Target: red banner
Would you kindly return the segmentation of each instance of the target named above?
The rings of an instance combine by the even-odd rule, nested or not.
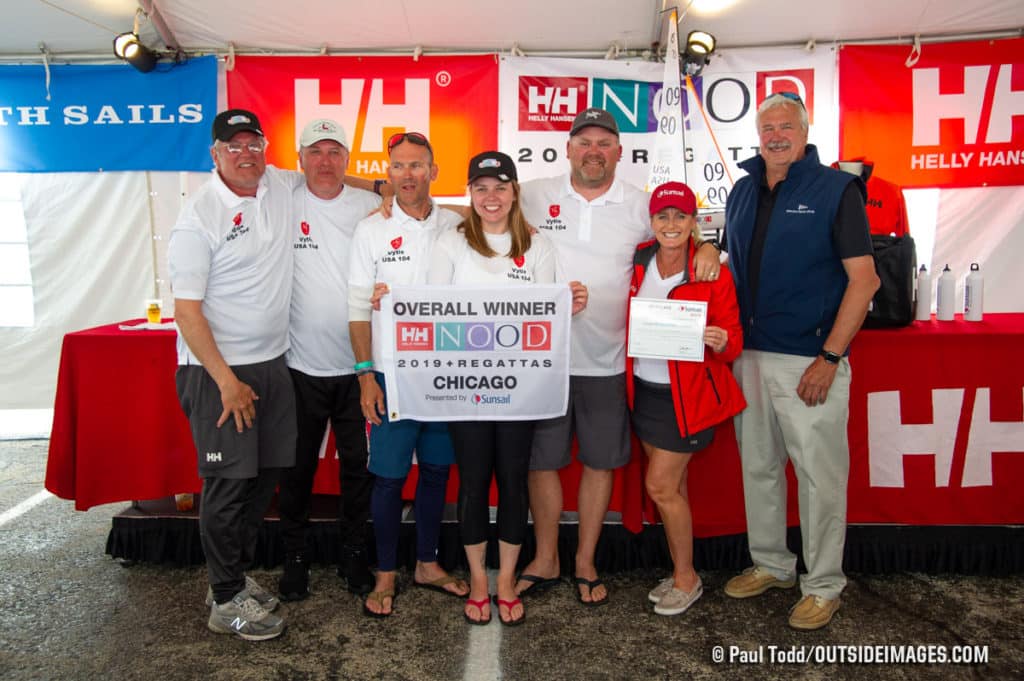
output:
[[[839,57],[840,158],[868,157],[874,161],[876,174],[903,187],[956,187],[1024,184],[1024,38],[981,42],[922,45],[920,59],[910,69],[904,64],[910,52],[910,46],[844,46]]]
[[[481,151],[497,148],[498,65],[494,55],[475,56],[423,56],[417,61],[409,57],[237,57],[234,69],[227,73],[228,106],[249,109],[258,115],[270,142],[268,161],[281,168],[297,168],[297,140],[303,126],[316,117],[332,118],[344,126],[350,145],[349,173],[373,179],[386,177],[387,159],[386,141],[395,132],[414,131],[427,135],[434,149],[440,175],[432,188],[435,195],[460,196],[465,193],[467,160]]]

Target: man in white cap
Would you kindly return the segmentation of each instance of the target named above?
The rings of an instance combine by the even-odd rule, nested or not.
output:
[[[290,313],[290,348],[286,356],[295,389],[297,420],[296,465],[282,472],[279,499],[281,533],[286,555],[279,590],[282,600],[299,600],[308,597],[310,553],[307,537],[313,482],[327,425],[332,427],[340,465],[339,479],[341,492],[339,519],[341,553],[338,572],[348,590],[359,595],[369,591],[374,581],[367,562],[367,539],[372,476],[367,469],[366,423],[359,404],[360,391],[348,329],[348,283],[351,242],[357,223],[378,207],[381,199],[374,193],[344,185],[350,150],[343,126],[328,118],[309,121],[300,135],[299,161],[306,183],[293,191],[291,235],[294,274]]]

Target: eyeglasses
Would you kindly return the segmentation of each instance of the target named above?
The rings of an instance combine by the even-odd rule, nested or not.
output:
[[[407,132],[403,133],[397,133],[391,136],[388,141],[387,146],[388,153],[390,154],[393,148],[404,141],[408,141],[412,143],[425,147],[433,154],[432,148],[426,136],[417,132]]]
[[[774,97],[778,96],[797,103],[802,107],[805,106],[800,96],[794,92],[784,91],[776,92],[768,97]]]
[[[257,140],[244,144],[232,142],[223,144],[222,148],[226,149],[228,153],[238,155],[245,149],[254,154],[262,153],[267,148],[268,144],[266,140]]]

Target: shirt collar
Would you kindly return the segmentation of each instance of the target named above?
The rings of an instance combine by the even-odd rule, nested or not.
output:
[[[404,212],[396,200],[392,206],[392,215],[388,222],[395,226],[413,230],[423,230],[430,229],[437,224],[438,207],[435,201],[431,197],[431,209],[430,213],[426,219],[420,220],[410,216]]]
[[[215,192],[225,206],[229,208],[236,206],[248,200],[254,199],[259,202],[266,193],[268,184],[266,173],[260,178],[256,197],[240,196],[231,190],[224,182],[216,168],[213,171],[213,180]]]
[[[561,196],[566,197],[572,197],[583,204],[598,205],[603,205],[609,203],[621,204],[624,200],[624,190],[623,183],[616,177],[606,192],[593,200],[589,201],[575,190],[571,183],[571,175],[565,174],[561,190]]]

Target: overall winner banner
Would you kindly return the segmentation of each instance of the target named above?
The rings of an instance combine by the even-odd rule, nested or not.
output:
[[[507,287],[427,286],[395,286],[383,300],[374,333],[382,333],[383,356],[376,358],[386,378],[388,415],[390,420],[411,419],[426,421],[493,420],[536,420],[563,416],[567,410],[571,299],[569,286],[563,284]]]

